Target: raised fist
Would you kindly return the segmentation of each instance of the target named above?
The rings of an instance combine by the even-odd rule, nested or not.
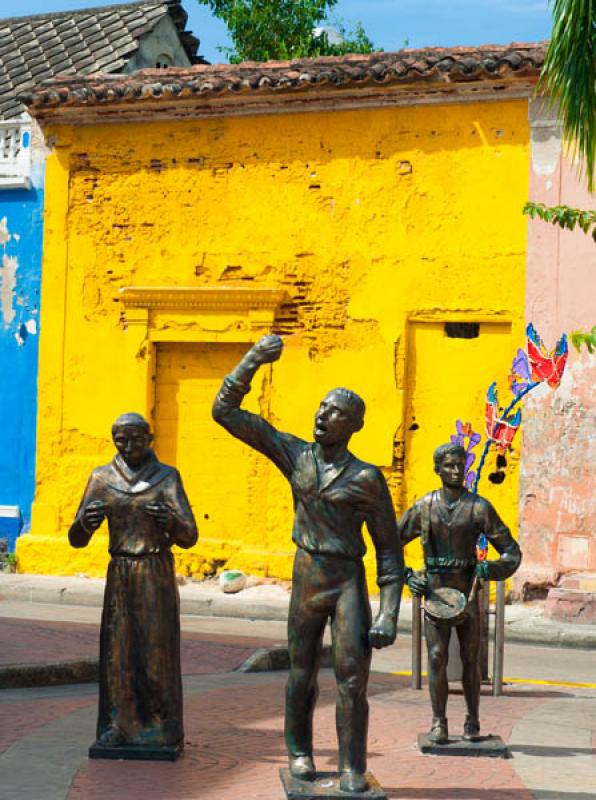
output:
[[[283,348],[283,342],[280,336],[274,334],[270,334],[262,337],[252,348],[250,352],[251,357],[256,363],[260,365],[274,362],[280,358]]]
[[[374,621],[369,631],[369,639],[370,643],[373,647],[378,649],[386,647],[390,645],[395,641],[397,632],[397,625],[396,620],[393,616],[380,612]]]

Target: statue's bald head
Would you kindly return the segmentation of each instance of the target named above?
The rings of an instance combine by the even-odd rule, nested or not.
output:
[[[327,398],[332,397],[338,400],[349,415],[353,424],[353,431],[355,432],[359,430],[363,427],[366,408],[364,400],[354,391],[341,387],[337,387],[328,393]]]
[[[134,427],[142,430],[149,435],[151,432],[150,426],[148,422],[142,415],[132,412],[128,412],[120,415],[115,421],[112,426],[112,436],[118,430],[125,427]]]
[[[124,413],[117,418],[112,427],[112,439],[120,455],[131,468],[137,468],[144,463],[150,452],[153,439],[149,424],[144,417],[136,413]]]

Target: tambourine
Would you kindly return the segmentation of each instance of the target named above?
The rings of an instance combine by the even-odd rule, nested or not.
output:
[[[424,611],[431,619],[437,622],[445,622],[451,625],[457,625],[464,621],[469,603],[472,602],[479,585],[479,579],[476,575],[470,591],[469,597],[459,590],[451,587],[440,587],[430,590],[424,599]]]

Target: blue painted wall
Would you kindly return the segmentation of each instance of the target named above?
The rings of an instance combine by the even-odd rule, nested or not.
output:
[[[43,229],[43,167],[38,163],[31,190],[0,190],[0,474],[0,505],[19,505],[23,519],[23,532],[29,529],[35,486],[35,469],[39,314]]]

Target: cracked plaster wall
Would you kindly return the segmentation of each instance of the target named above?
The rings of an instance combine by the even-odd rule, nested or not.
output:
[[[142,383],[154,351],[117,295],[122,286],[257,286],[284,288],[290,300],[278,312],[274,329],[287,336],[286,352],[262,386],[255,387],[256,402],[279,427],[310,439],[313,413],[322,394],[337,385],[348,385],[365,396],[369,410],[364,430],[353,439],[354,452],[385,469],[398,511],[402,506],[404,384],[400,373],[407,316],[418,310],[507,309],[516,337],[522,332],[525,223],[519,211],[527,195],[528,147],[527,102],[521,101],[231,118],[54,129],[55,149],[48,162],[42,353],[39,386],[40,407],[37,490],[32,534],[19,540],[20,568],[27,571],[102,574],[106,564],[106,540],[99,534],[89,549],[73,552],[64,538],[90,470],[112,457],[109,429],[115,416],[125,410],[153,410],[152,387]],[[249,541],[260,541],[260,550],[237,547],[230,564],[287,578],[291,560],[291,496],[280,475],[261,457],[253,458],[249,484],[251,519],[237,519],[238,536],[250,528]],[[152,324],[181,342],[199,328],[215,339],[230,333],[216,316],[174,319],[158,314]],[[231,557],[226,543],[203,540],[191,554],[177,554],[179,568],[197,573]],[[202,443],[196,457],[209,460],[209,442]],[[422,415],[431,420],[436,396]],[[193,498],[201,522],[201,497]],[[512,506],[503,512],[516,520]]]
[[[0,505],[19,506],[25,530],[29,527],[35,482],[35,460],[39,307],[43,226],[43,151],[37,146],[34,138],[32,185],[31,190],[0,190],[0,373],[2,377],[2,389],[0,396]]]
[[[573,571],[596,571],[596,501],[594,495],[594,465],[596,461],[596,415],[593,396],[596,379],[596,357],[584,351],[579,355],[572,346],[561,388],[554,392],[542,390],[527,401],[523,425],[523,444],[520,477],[520,543],[524,552],[524,561],[515,581],[518,591],[528,594],[557,583],[562,574]],[[529,222],[528,241],[526,314],[551,348],[563,331],[590,330],[596,322],[594,298],[596,291],[596,250],[593,239],[578,230],[571,232],[536,220]],[[585,209],[594,208],[594,196],[589,194],[582,178],[566,154],[554,112],[547,112],[539,102],[532,102],[530,108],[531,144],[530,199],[550,205],[565,204]]]

